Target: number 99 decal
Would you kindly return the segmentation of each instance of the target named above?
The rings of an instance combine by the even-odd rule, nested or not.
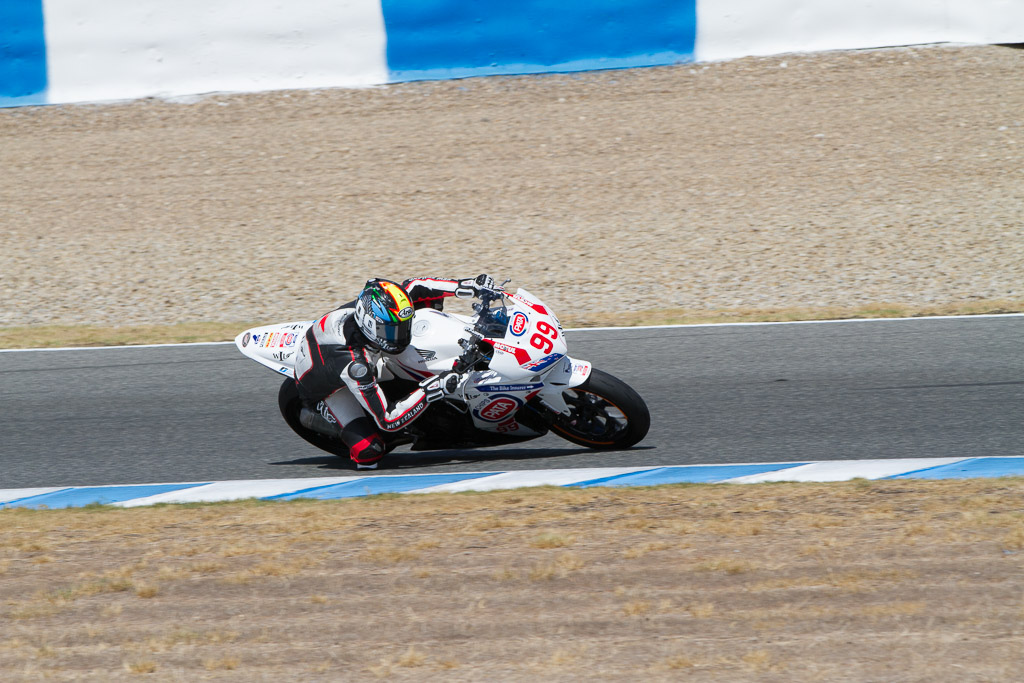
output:
[[[531,346],[540,350],[545,354],[551,353],[553,346],[553,340],[558,340],[558,330],[545,321],[541,320],[536,325],[537,332],[531,337],[530,342]]]

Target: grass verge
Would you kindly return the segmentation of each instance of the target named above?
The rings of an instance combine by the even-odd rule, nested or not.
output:
[[[829,484],[685,485],[622,489],[535,488],[479,493],[390,496],[329,501],[241,502],[125,508],[96,507],[61,510],[0,509],[0,561],[6,566],[0,588],[0,667],[6,681],[57,679],[133,680],[144,673],[165,680],[292,680],[582,680],[680,680],[712,681],[1015,680],[1019,677],[1024,608],[1019,579],[1024,568],[1024,478],[933,481],[855,481]]]
[[[121,346],[147,344],[208,342],[231,340],[244,329],[258,325],[258,323],[185,322],[165,325],[109,326],[87,325],[55,326],[25,326],[0,328],[0,349]]]
[[[884,303],[853,307],[740,308],[709,311],[678,308],[662,310],[592,314],[584,316],[567,315],[562,322],[568,327],[630,326],[743,322],[787,322],[796,321],[999,314],[1024,312],[1024,301],[1008,300],[982,300],[977,301],[924,306]],[[61,326],[16,326],[0,328],[0,349],[120,346],[147,344],[231,341],[241,330],[275,321],[259,323],[187,322],[164,325],[112,326],[83,325]]]
[[[576,327],[620,326],[761,322],[783,322],[825,320],[926,317],[938,316],[1000,314],[1024,312],[1024,301],[1010,300],[981,300],[928,306],[891,303],[881,303],[851,307],[832,306],[820,307],[739,308],[709,311],[682,309],[597,314],[579,319],[568,317],[566,325]]]

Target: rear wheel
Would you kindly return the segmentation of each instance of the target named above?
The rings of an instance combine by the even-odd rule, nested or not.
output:
[[[650,415],[646,404],[636,391],[617,378],[595,368],[585,383],[562,393],[571,414],[558,416],[551,427],[553,431],[570,442],[596,449],[624,449],[635,445],[647,435],[650,424]]]
[[[350,455],[349,448],[341,441],[304,427],[299,420],[299,416],[302,406],[302,400],[299,396],[296,382],[292,377],[284,380],[279,390],[279,408],[283,418],[292,430],[305,440],[318,448],[349,460]]]

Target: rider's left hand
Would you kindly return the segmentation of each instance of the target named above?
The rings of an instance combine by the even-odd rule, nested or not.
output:
[[[474,278],[467,278],[458,281],[458,285],[455,294],[456,298],[471,298],[479,296],[480,292],[486,290],[492,290],[496,287],[493,278],[487,274],[482,274]]]

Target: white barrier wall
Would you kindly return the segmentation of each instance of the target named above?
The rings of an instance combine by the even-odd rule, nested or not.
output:
[[[865,48],[942,42],[985,43],[1024,42],[1024,0],[628,0],[281,0],[0,0],[0,106],[188,95],[212,92],[360,86],[408,80],[646,66],[794,52]]]
[[[49,103],[192,94],[219,91],[256,91],[295,88],[362,86],[387,82],[386,43],[381,0],[291,0],[284,2],[253,0],[44,0]]]
[[[695,61],[714,61],[746,56],[845,49],[856,49],[946,42],[987,44],[1024,42],[1024,0],[697,0],[697,38],[695,50]]]

